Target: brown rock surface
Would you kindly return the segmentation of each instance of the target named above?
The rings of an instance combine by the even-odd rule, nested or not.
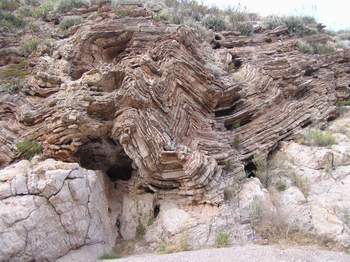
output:
[[[350,50],[336,52],[330,55],[305,55],[295,49],[296,40],[283,28],[246,37],[230,34],[216,35],[211,45],[200,42],[189,27],[166,25],[147,17],[147,10],[139,10],[131,17],[117,17],[108,11],[71,31],[67,38],[56,41],[51,52],[39,57],[31,56],[31,74],[27,79],[27,92],[13,96],[8,95],[0,97],[0,165],[5,166],[18,157],[14,145],[24,137],[38,140],[43,144],[45,156],[61,160],[86,162],[92,169],[102,169],[109,173],[131,173],[131,169],[137,169],[135,187],[156,193],[160,199],[169,196],[188,202],[219,204],[223,201],[223,189],[243,173],[243,161],[248,160],[257,150],[271,150],[283,139],[290,137],[297,130],[311,123],[335,118],[337,99],[347,97],[350,71]],[[320,35],[315,41],[328,37]],[[229,161],[231,168],[224,168]]]

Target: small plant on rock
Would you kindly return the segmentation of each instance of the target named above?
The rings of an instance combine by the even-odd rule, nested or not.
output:
[[[16,64],[12,64],[5,66],[0,69],[0,82],[1,90],[10,93],[14,93],[20,90],[21,90],[24,85],[24,80],[29,73],[27,69],[28,64],[26,60],[22,60],[20,63]]]
[[[207,16],[203,21],[203,25],[209,29],[213,29],[215,31],[221,31],[226,30],[227,27],[226,24],[225,20],[219,16]]]
[[[346,100],[337,101],[337,106],[350,106],[350,99],[346,99]]]
[[[25,22],[20,18],[15,15],[8,12],[5,12],[0,9],[0,29],[4,31],[14,31],[15,29],[24,28],[25,26]]]
[[[286,190],[287,189],[287,185],[286,185],[285,181],[284,181],[281,179],[277,181],[275,185],[276,189],[280,192],[282,192]]]
[[[169,14],[163,11],[161,11],[159,12],[152,17],[154,19],[152,20],[159,21],[168,21],[170,18]]]
[[[12,11],[16,10],[19,6],[19,1],[13,0],[1,0],[0,3],[0,9],[5,10]]]
[[[216,247],[224,247],[228,246],[229,242],[229,234],[225,232],[219,232],[219,233],[216,238]]]
[[[297,50],[298,50],[303,53],[308,54],[331,54],[335,52],[336,51],[334,47],[331,44],[327,43],[324,44],[320,43],[309,43],[305,41],[298,41],[296,45]]]
[[[69,16],[65,17],[64,17],[60,23],[60,25],[59,25],[62,30],[67,30],[73,26],[82,23],[82,18],[79,16]]]
[[[230,237],[228,233],[221,231],[216,237],[215,243],[216,247],[227,247],[229,244]]]
[[[79,8],[83,6],[88,4],[88,2],[83,0],[59,0],[57,4],[56,9],[58,12],[63,13],[71,10],[75,8]]]
[[[161,254],[167,254],[171,253],[187,251],[191,249],[190,248],[188,244],[188,240],[186,234],[182,235],[179,241],[180,242],[178,242],[174,244],[162,244],[159,246],[158,253]]]
[[[42,145],[36,141],[34,140],[24,140],[22,141],[17,143],[16,145],[17,151],[27,159],[29,160],[33,158],[36,155],[41,153],[42,151]]]
[[[136,228],[136,238],[137,240],[141,240],[143,239],[146,232],[146,228],[145,227],[140,220]]]
[[[258,153],[254,155],[253,162],[256,168],[256,169],[254,172],[255,175],[260,181],[265,188],[268,188],[270,184],[271,180],[271,175],[269,172],[269,168],[268,164],[267,157],[265,154],[261,153]]]
[[[39,6],[40,7],[34,8],[33,13],[33,17],[38,18],[45,18],[48,14],[54,10],[54,4],[53,0],[49,0],[44,2]]]
[[[114,254],[105,254],[97,258],[100,260],[106,260],[117,259],[122,258],[118,255]]]
[[[238,148],[240,144],[241,140],[240,141],[240,136],[239,135],[235,135],[234,137],[233,144],[235,148]]]
[[[314,54],[314,48],[311,46],[312,45],[304,41],[298,41],[296,45],[297,49],[301,52],[307,54]]]
[[[306,199],[307,198],[308,198],[310,190],[310,185],[308,179],[305,177],[299,176],[295,174],[290,178],[292,178],[294,185],[302,192]]]
[[[304,139],[303,144],[315,146],[324,147],[336,144],[336,140],[332,134],[328,131],[314,130],[309,130],[304,133]]]
[[[21,48],[22,52],[25,56],[29,56],[32,52],[36,50],[39,44],[39,42],[37,38],[34,37],[28,40],[25,40],[22,44]]]

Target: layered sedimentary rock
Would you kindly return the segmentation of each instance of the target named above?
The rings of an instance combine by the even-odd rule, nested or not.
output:
[[[67,38],[57,41],[51,50],[43,50],[40,57],[32,57],[31,75],[27,80],[27,89],[25,95],[1,97],[0,111],[1,121],[1,131],[0,163],[3,167],[16,158],[15,144],[24,137],[38,140],[44,147],[44,155],[66,161],[79,161],[88,168],[103,170],[116,179],[128,179],[135,176],[133,187],[158,194],[158,198],[168,197],[188,202],[218,204],[223,203],[223,188],[242,175],[243,163],[259,150],[271,150],[281,140],[291,136],[300,128],[317,121],[332,119],[336,114],[335,101],[348,96],[350,53],[343,50],[330,55],[305,55],[295,49],[296,40],[284,29],[263,32],[250,37],[236,36],[228,33],[214,34],[210,45],[199,41],[194,32],[186,26],[173,26],[154,21],[145,10],[130,17],[117,17],[107,9],[98,16],[75,28]]]

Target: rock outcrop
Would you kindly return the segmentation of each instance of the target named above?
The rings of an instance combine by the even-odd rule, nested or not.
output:
[[[350,49],[339,49],[330,54],[314,55],[301,53],[297,47],[297,38],[284,27],[256,32],[251,36],[241,36],[234,32],[209,33],[205,42],[188,26],[164,23],[155,18],[152,11],[137,5],[124,6],[126,15],[117,14],[102,0],[101,4],[72,10],[65,15],[80,15],[85,20],[63,34],[52,33],[57,39],[50,45],[43,45],[22,64],[20,51],[9,46],[15,40],[5,42],[0,71],[13,68],[13,64],[24,66],[26,71],[21,73],[25,85],[20,93],[0,95],[0,158],[0,177],[0,260],[25,261],[92,261],[99,255],[110,251],[115,242],[141,240],[134,245],[136,252],[155,250],[163,243],[177,246],[185,243],[191,248],[215,245],[219,234],[224,231],[232,245],[260,240],[255,225],[263,211],[273,217],[290,211],[288,218],[280,217],[291,229],[318,236],[325,236],[344,247],[349,247],[349,209],[347,169],[350,142],[346,135],[337,135],[338,145],[327,149],[314,148],[292,142],[284,144],[274,158],[282,156],[287,160],[271,171],[275,179],[283,177],[283,190],[273,192],[249,173],[252,157],[258,152],[271,153],[282,141],[291,139],[304,127],[314,124],[324,126],[339,115],[335,102],[349,98],[350,72]],[[17,162],[22,157],[15,145],[23,139],[36,141],[43,146],[41,162],[36,159]],[[304,37],[310,42],[324,43],[333,40],[327,34]],[[293,180],[307,175],[312,183],[308,188],[301,178],[293,183],[285,173],[293,171]],[[55,17],[48,18],[48,29],[57,22]],[[330,157],[331,167],[323,167]]]
[[[190,203],[202,203],[219,204],[223,202],[223,193],[225,185],[234,183],[235,177],[243,171],[243,161],[249,160],[257,150],[272,150],[281,140],[293,135],[295,131],[315,121],[333,119],[336,114],[335,101],[348,95],[348,86],[350,55],[348,50],[329,55],[305,55],[295,49],[296,41],[284,28],[255,34],[251,37],[236,36],[228,33],[214,34],[211,46],[200,42],[193,31],[189,27],[167,25],[153,20],[146,11],[127,17],[119,17],[109,10],[99,9],[98,17],[89,19],[82,25],[71,30],[67,38],[57,41],[51,50],[42,50],[42,56],[32,58],[31,74],[27,81],[26,96],[0,98],[1,131],[0,165],[5,166],[16,158],[15,143],[24,137],[36,139],[43,144],[45,156],[66,161],[99,162],[101,166],[88,168],[111,170],[137,170],[137,187],[157,193],[161,199],[167,196]],[[107,144],[111,152],[122,152],[125,165],[113,166],[120,159],[97,148],[105,148]],[[313,41],[324,41],[328,36],[320,36]],[[222,168],[229,162],[232,168],[228,171]],[[101,164],[101,157],[110,159]]]
[[[110,251],[114,245],[116,236],[110,213],[108,211],[107,189],[104,183],[102,175],[90,170],[82,169],[78,164],[60,162],[50,159],[40,162],[23,160],[0,171],[0,261],[95,261],[98,256]]]

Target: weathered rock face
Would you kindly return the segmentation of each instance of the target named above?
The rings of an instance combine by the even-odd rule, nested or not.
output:
[[[243,169],[242,161],[249,159],[257,150],[271,150],[281,140],[294,134],[296,130],[315,121],[325,120],[335,117],[335,100],[348,96],[350,54],[348,50],[325,56],[304,55],[295,49],[296,42],[283,28],[246,37],[226,33],[214,36],[212,46],[198,41],[193,31],[187,27],[166,25],[152,20],[145,11],[130,17],[119,18],[107,9],[96,18],[71,31],[70,37],[57,41],[52,51],[30,62],[35,65],[29,78],[27,94],[16,97],[3,97],[0,104],[1,130],[0,164],[4,166],[17,157],[14,144],[23,136],[38,139],[44,146],[44,155],[67,161],[78,161],[90,168],[103,169],[117,179],[127,179],[135,175],[133,187],[156,193],[159,199],[169,198],[185,202],[219,204],[223,202],[225,186],[232,184],[234,180],[242,177]],[[229,169],[222,168],[227,161],[231,164]]]
[[[0,171],[0,261],[95,261],[97,256],[109,251],[115,242],[116,234],[108,209],[107,190],[104,183],[102,174],[98,174],[93,171],[81,168],[78,164],[65,163],[50,159],[37,163],[23,160]]]
[[[286,221],[291,230],[297,230],[307,233],[316,235],[320,239],[330,240],[348,248],[350,245],[350,222],[349,218],[350,206],[350,196],[349,192],[350,180],[349,172],[350,168],[350,149],[349,130],[350,116],[348,112],[346,115],[332,123],[329,128],[336,138],[337,144],[324,148],[301,145],[294,142],[287,143],[283,143],[282,147],[272,159],[275,164],[270,172],[273,179],[273,184],[284,183],[283,190],[276,191],[274,194],[276,205]]]

